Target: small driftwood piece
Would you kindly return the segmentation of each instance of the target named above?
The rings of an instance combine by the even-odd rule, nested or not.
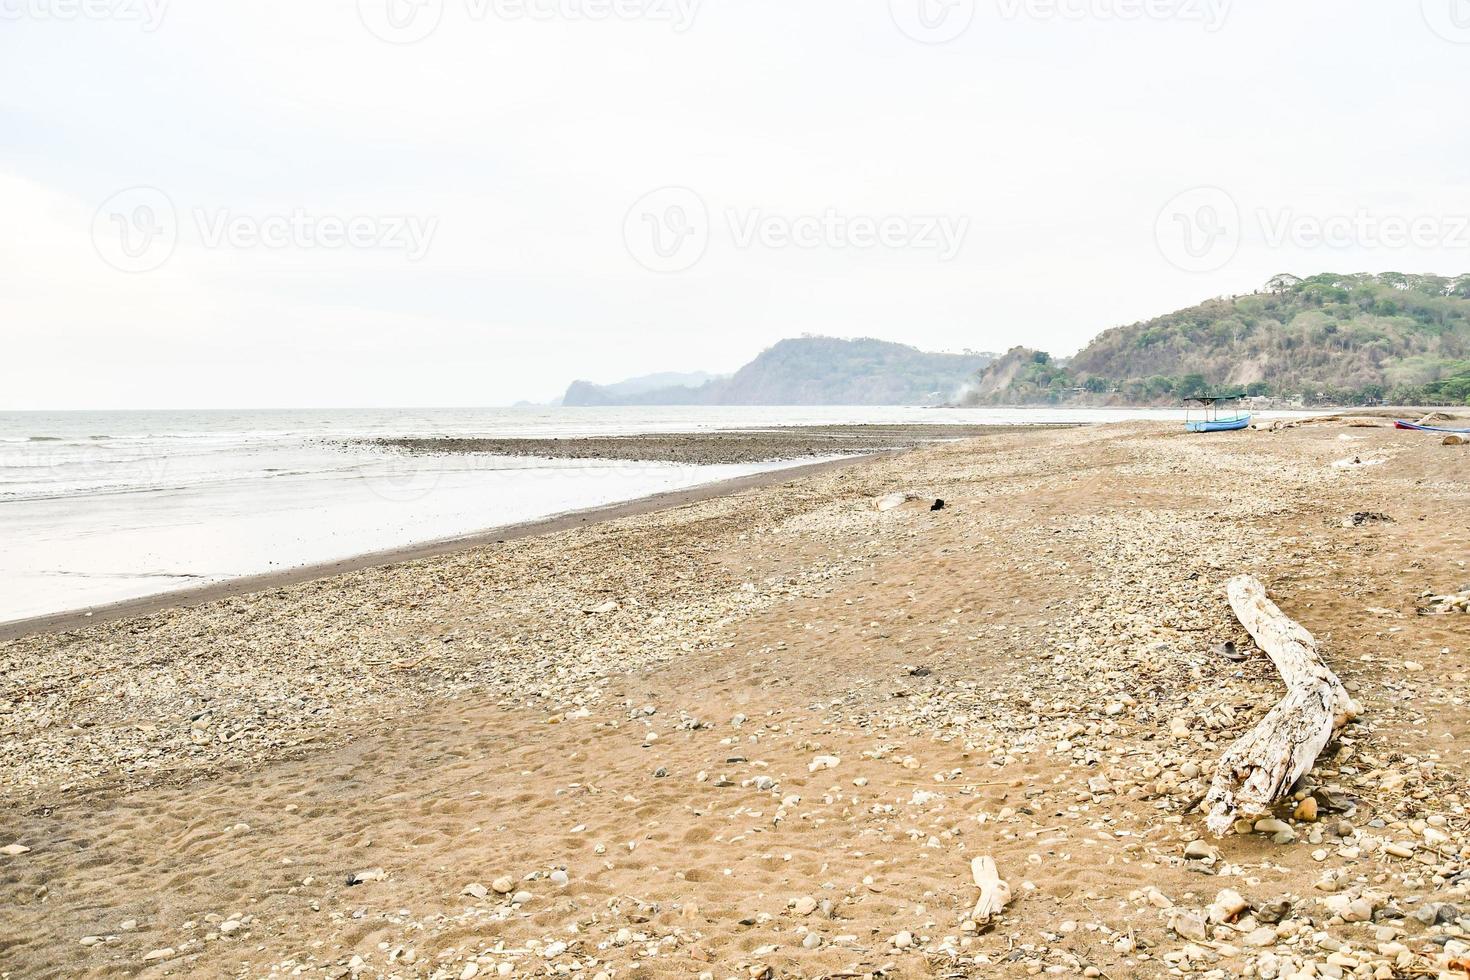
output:
[[[1254,819],[1269,814],[1271,806],[1310,770],[1336,731],[1358,716],[1360,709],[1319,654],[1313,635],[1288,617],[1267,597],[1265,587],[1252,576],[1240,576],[1228,582],[1227,591],[1233,611],[1258,645],[1270,658],[1286,683],[1287,694],[1265,717],[1224,752],[1204,802],[1209,830],[1220,836],[1239,818]]]
[[[1011,894],[1008,884],[999,877],[997,868],[993,858],[986,856],[973,858],[971,865],[973,879],[981,894],[973,912],[972,919],[977,925],[984,925],[1001,912],[1010,901]]]

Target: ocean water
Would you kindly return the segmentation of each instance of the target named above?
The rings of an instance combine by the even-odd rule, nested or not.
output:
[[[686,432],[785,425],[909,422],[971,424],[1004,424],[1181,417],[1179,412],[1045,409],[762,408],[466,409],[0,413],[0,622],[66,611],[440,539],[794,464],[698,466],[594,460],[406,456],[341,442],[384,436],[559,436]]]

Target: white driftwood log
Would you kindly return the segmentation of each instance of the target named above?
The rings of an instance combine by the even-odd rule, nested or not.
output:
[[[1233,611],[1263,651],[1271,658],[1287,686],[1287,695],[1254,727],[1225,751],[1204,802],[1208,812],[1207,826],[1218,836],[1226,832],[1237,818],[1258,819],[1310,769],[1335,732],[1357,716],[1360,709],[1319,654],[1315,640],[1307,630],[1284,615],[1267,596],[1264,586],[1252,576],[1240,576],[1228,582],[1227,591]]]

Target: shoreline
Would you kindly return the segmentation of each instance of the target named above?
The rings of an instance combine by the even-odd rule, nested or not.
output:
[[[898,455],[909,450],[893,449],[786,467],[608,504],[490,528],[467,535],[444,538],[349,557],[230,579],[221,582],[38,616],[0,622],[0,643],[48,633],[62,633],[176,609],[192,608],[216,600],[259,593],[352,572],[395,565],[634,516],[641,516],[752,489],[781,483],[830,470]]]

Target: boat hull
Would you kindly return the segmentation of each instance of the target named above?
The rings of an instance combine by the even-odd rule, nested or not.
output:
[[[1186,423],[1187,431],[1199,433],[1231,431],[1244,430],[1250,423],[1253,416],[1245,415],[1236,418],[1204,421],[1191,421]]]
[[[1395,422],[1395,427],[1399,429],[1427,432],[1441,434],[1470,434],[1470,428],[1453,428],[1426,426],[1402,420]]]

